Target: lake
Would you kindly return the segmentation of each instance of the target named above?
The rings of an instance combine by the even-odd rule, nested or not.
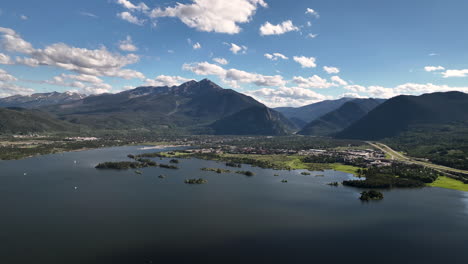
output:
[[[327,183],[352,178],[350,174],[335,171],[315,172],[308,176],[300,175],[301,171],[278,171],[242,166],[242,170],[251,170],[257,174],[252,177],[232,173],[220,174],[199,170],[204,167],[226,168],[223,163],[193,159],[181,159],[178,170],[159,168],[143,168],[141,176],[133,171],[98,170],[94,168],[99,162],[129,160],[126,155],[158,151],[141,149],[140,145],[40,156],[17,161],[0,161],[0,263],[59,263],[63,264],[86,263],[130,263],[357,263],[375,261],[379,263],[468,263],[468,193],[436,188],[383,190],[385,197],[382,201],[362,202],[358,199],[361,189],[328,186]],[[207,178],[208,184],[196,185],[184,184],[184,178]],[[157,160],[160,163],[169,163],[169,159]],[[167,175],[163,180],[157,177],[161,174]],[[281,183],[281,179],[287,179],[289,183]]]

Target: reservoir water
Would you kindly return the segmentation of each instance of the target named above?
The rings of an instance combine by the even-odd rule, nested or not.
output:
[[[99,162],[128,160],[127,155],[157,150],[142,150],[140,146],[101,149],[41,156],[15,161],[0,161],[0,263],[8,264],[25,263],[69,264],[80,263],[128,264],[151,263],[361,263],[373,261],[380,263],[468,263],[468,193],[437,188],[384,190],[385,200],[373,202],[362,202],[358,199],[361,189],[328,186],[327,183],[347,179],[353,175],[336,171],[314,172],[310,175],[301,175],[301,171],[278,171],[242,166],[242,170],[251,170],[257,174],[252,177],[231,173],[220,174],[199,170],[204,167],[232,169],[216,162],[193,159],[181,159],[178,170],[159,168],[143,168],[141,176],[133,171],[98,170],[93,167]],[[208,184],[196,185],[184,184],[184,178],[207,178]],[[168,164],[170,159],[157,160]],[[157,177],[161,174],[167,175],[162,179]],[[281,179],[287,179],[288,183],[281,183]]]

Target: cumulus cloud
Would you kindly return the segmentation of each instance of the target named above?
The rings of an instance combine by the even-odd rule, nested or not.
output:
[[[393,88],[389,88],[381,86],[368,86],[368,87],[357,85],[349,85],[344,87],[345,89],[362,94],[363,93],[369,95],[370,97],[385,98],[389,98],[400,95],[418,95],[426,93],[442,92],[455,91],[468,92],[468,87],[453,87],[446,85],[437,85],[430,83],[425,84],[409,83],[404,83],[406,84],[399,85]]]
[[[131,2],[127,0],[117,0],[117,3],[121,5],[125,8],[134,11],[132,10],[141,11],[145,11],[149,10],[149,8],[145,3],[141,2],[137,5],[136,5]]]
[[[28,17],[25,15],[20,15],[20,19],[23,20],[28,20]]]
[[[134,70],[127,69],[123,69],[126,65],[133,64],[139,61],[139,56],[132,54],[123,55],[109,52],[105,47],[93,50],[82,48],[71,47],[63,43],[58,43],[47,46],[43,49],[34,49],[32,45],[21,38],[16,32],[11,29],[4,28],[0,28],[0,34],[3,34],[1,45],[6,51],[22,53],[28,55],[28,57],[16,59],[17,63],[33,66],[44,65],[51,66],[72,71],[83,74],[98,76],[120,77],[125,79],[138,78],[144,79],[143,74]]]
[[[24,57],[16,57],[15,62],[18,64],[24,65],[32,67],[38,67],[40,63],[39,62],[37,59]]]
[[[18,79],[6,71],[2,69],[0,69],[0,97],[5,97],[14,95],[19,94],[24,95],[33,93],[34,91],[33,89],[27,88],[11,83],[17,81]]]
[[[442,73],[444,78],[459,77],[467,77],[468,75],[468,69],[463,69],[459,70],[448,70]]]
[[[293,25],[292,21],[290,20],[286,20],[288,21],[285,21],[280,24],[274,25],[267,21],[267,22],[260,27],[259,32],[260,30],[260,35],[264,36],[267,35],[279,35],[284,34],[288,32],[294,31],[298,31],[299,29],[297,26]]]
[[[300,64],[302,68],[314,68],[317,66],[316,63],[316,58],[312,57],[299,56],[295,56],[294,55],[293,60]]]
[[[277,75],[271,76],[248,72],[236,69],[225,69],[220,66],[206,62],[197,62],[199,63],[185,64],[183,65],[183,69],[186,70],[191,71],[198,75],[214,75],[219,77],[222,81],[230,84],[235,87],[238,87],[238,83],[249,83],[254,84],[258,86],[282,86],[286,83],[281,75]]]
[[[335,83],[329,82],[325,79],[317,75],[313,75],[312,77],[306,78],[299,76],[294,76],[292,81],[300,87],[303,88],[315,88],[320,89],[329,88],[334,86],[338,86]]]
[[[339,68],[335,67],[324,66],[323,69],[323,70],[329,74],[336,74],[340,72]]]
[[[27,54],[33,52],[34,50],[31,44],[22,39],[20,35],[15,32],[14,30],[7,28],[0,27],[0,34],[2,34],[0,45],[3,49],[10,52],[14,52],[25,53]]]
[[[0,81],[0,98],[15,95],[26,95],[31,94],[35,91],[33,89],[20,86],[7,82]]]
[[[265,53],[264,56],[269,59],[275,61],[279,59],[287,60],[288,58],[288,57],[280,53],[272,53],[274,54]]]
[[[0,53],[0,64],[12,64],[12,62],[11,58],[7,55],[2,53]]]
[[[4,70],[2,69],[0,69],[0,81],[8,82],[17,81],[17,78],[12,75],[11,75]]]
[[[127,51],[132,52],[139,50],[138,49],[133,43],[132,39],[128,34],[126,38],[126,39],[119,42],[119,49],[123,51]]]
[[[441,66],[428,66],[424,67],[424,70],[428,72],[440,71],[445,70],[445,68]]]
[[[146,80],[144,85],[149,86],[157,86],[155,87],[162,86],[167,86],[171,87],[172,86],[176,86],[189,81],[192,79],[183,78],[185,77],[175,76],[160,75],[153,79],[146,79]]]
[[[196,49],[201,49],[201,45],[198,41],[197,43],[193,44],[192,48],[193,46],[193,49],[198,50]]]
[[[318,18],[319,16],[318,12],[313,9],[309,8],[307,8],[305,14],[308,14],[314,16]]]
[[[104,82],[99,77],[84,74],[76,75],[63,74],[54,77],[50,80],[42,82],[50,85],[54,85],[66,87],[70,87],[77,88],[81,89],[82,93],[89,94],[97,94],[108,93],[112,88],[112,86]]]
[[[338,76],[333,76],[329,79],[331,79],[331,81],[337,85],[342,86],[348,85],[349,84]]]
[[[317,37],[318,35],[319,34],[315,34],[309,33],[307,36],[307,38],[312,38],[312,39]]]
[[[229,49],[233,54],[237,54],[240,53],[244,54],[246,53],[248,48],[245,46],[244,45],[240,46],[234,43],[225,43],[225,44],[230,46],[230,49]]]
[[[309,104],[328,99],[330,98],[311,90],[299,87],[281,87],[276,89],[272,88],[264,88],[256,90],[244,92],[246,94],[253,97],[259,101],[270,107],[295,106],[301,106]]]
[[[223,65],[227,65],[229,63],[228,60],[227,60],[224,58],[213,58],[212,60],[219,64]]]
[[[150,18],[169,17],[176,17],[181,20],[181,22],[192,28],[194,28],[200,31],[232,34],[236,34],[241,31],[240,24],[249,22],[259,6],[263,7],[267,7],[267,3],[262,0],[241,0],[219,1],[214,2],[210,0],[193,0],[192,3],[187,4],[177,3],[174,7],[160,8],[154,8],[149,14]]]
[[[144,24],[145,20],[144,19],[140,19],[137,17],[133,15],[129,12],[125,11],[125,12],[118,13],[117,16],[118,17],[121,19],[136,25],[140,25],[140,26]]]

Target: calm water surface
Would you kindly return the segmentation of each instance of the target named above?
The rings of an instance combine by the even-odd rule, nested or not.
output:
[[[236,174],[222,174],[200,171],[202,167],[228,168],[221,163],[193,159],[181,161],[179,171],[160,168],[143,168],[141,176],[132,171],[95,170],[94,166],[99,162],[128,160],[125,155],[155,151],[142,150],[138,147],[119,147],[42,156],[18,161],[0,161],[0,264],[29,263],[67,264],[82,263],[225,263],[363,263],[373,261],[380,263],[468,263],[468,193],[435,188],[384,191],[384,201],[363,203],[358,200],[360,190],[341,186],[337,188],[325,184],[346,179],[352,175],[333,171],[317,172],[304,177],[299,171],[277,171],[243,166],[242,170],[252,170],[257,174],[253,177]],[[201,177],[208,179],[208,185],[185,185],[183,179]],[[161,163],[169,163],[169,159],[158,160]],[[157,178],[161,174],[168,176],[164,179]],[[281,179],[287,179],[289,183],[281,183]]]

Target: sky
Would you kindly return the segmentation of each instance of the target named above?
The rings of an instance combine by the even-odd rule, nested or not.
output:
[[[388,98],[402,94],[419,94],[442,91],[468,91],[468,15],[468,0],[294,0],[191,0],[187,1],[127,0],[44,0],[40,1],[16,0],[0,2],[0,97],[56,91],[60,92],[71,91],[88,94],[114,93],[144,85],[161,86],[178,85],[186,81],[208,78],[222,86],[251,96],[271,107],[286,106],[300,106],[324,100],[345,97],[367,97]]]

